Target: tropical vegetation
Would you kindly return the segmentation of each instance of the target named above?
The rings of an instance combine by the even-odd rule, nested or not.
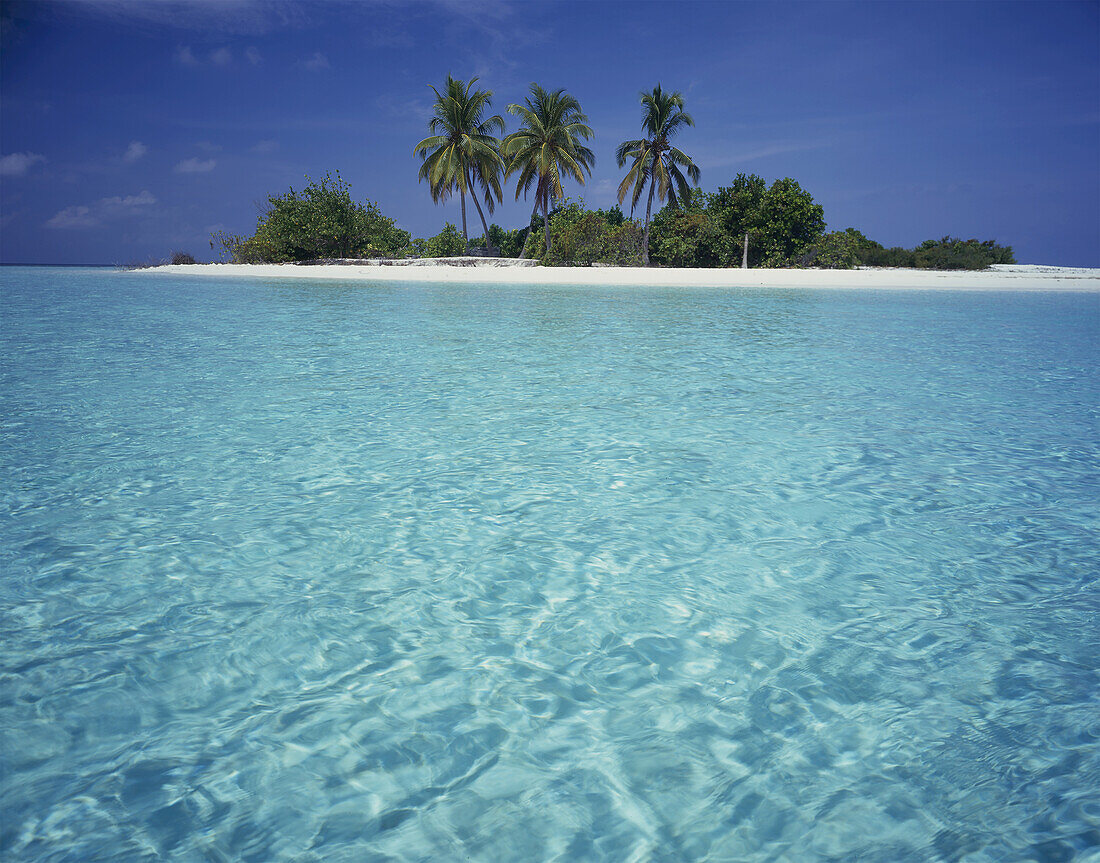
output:
[[[492,91],[474,89],[474,84],[479,80],[476,76],[466,83],[448,76],[443,93],[430,85],[436,96],[429,128],[433,134],[419,142],[413,149],[422,159],[419,177],[421,181],[427,180],[433,201],[442,202],[457,190],[461,204],[462,235],[468,245],[468,237],[465,200],[468,192],[481,218],[484,230],[488,234],[488,225],[478,199],[480,190],[490,215],[502,197],[500,179],[504,168],[500,138],[493,136],[494,131],[503,134],[506,125],[500,115],[484,116],[491,107]]]
[[[649,188],[644,225],[642,249],[642,265],[650,263],[648,250],[650,223],[654,193],[662,201],[668,200],[673,207],[690,195],[688,181],[683,173],[684,169],[694,183],[698,184],[700,170],[686,154],[671,144],[671,140],[686,126],[694,126],[694,119],[684,111],[684,100],[679,92],[665,93],[659,84],[649,93],[640,93],[643,112],[642,126],[647,138],[623,141],[616,150],[616,162],[621,169],[630,161],[630,169],[618,188],[618,201],[621,206],[628,195],[631,200],[631,217],[645,189]]]
[[[462,231],[448,221],[436,236],[414,239],[370,201],[355,202],[339,173],[267,198],[252,236],[218,231],[210,239],[221,260],[242,263],[306,261],[342,258],[450,257],[477,253],[537,259],[544,265],[652,265],[676,267],[835,267],[882,266],[972,270],[1015,261],[1012,249],[994,242],[950,237],[926,241],[912,249],[884,247],[853,228],[827,231],[823,207],[795,180],[786,176],[770,182],[755,174],[737,174],[728,185],[709,192],[698,187],[700,172],[691,157],[672,144],[678,133],[695,124],[680,93],[656,87],[641,94],[643,138],[621,142],[615,160],[628,170],[618,186],[619,207],[593,210],[565,197],[564,182],[586,183],[596,159],[588,144],[594,133],[577,99],[562,89],[550,91],[533,82],[523,104],[509,104],[506,111],[519,119],[519,129],[505,137],[503,117],[491,114],[492,92],[476,88],[477,77],[464,81],[449,76],[441,90],[436,88],[428,136],[413,148],[421,160],[419,179],[427,182],[433,201],[442,202],[459,195]],[[534,198],[531,217],[527,226],[511,229],[487,222],[503,196],[503,182],[515,178],[515,199]],[[465,198],[472,199],[484,229],[480,237],[469,238]],[[181,251],[172,257],[180,262],[194,260]],[[644,218],[634,218],[644,197]],[[628,216],[620,207],[630,198]],[[654,215],[654,198],[663,204]]]
[[[507,177],[517,174],[516,201],[522,193],[525,198],[534,185],[534,204],[532,222],[540,207],[542,211],[546,254],[551,252],[549,217],[551,203],[565,198],[561,179],[566,176],[583,185],[586,172],[590,175],[595,159],[594,153],[581,142],[592,138],[593,133],[577,99],[561,89],[549,92],[533,82],[524,105],[510,104],[507,112],[520,118],[520,129],[504,138],[502,150],[507,160]]]
[[[360,203],[351,200],[350,185],[337,174],[327,175],[319,181],[307,180],[307,186],[299,193],[293,187],[285,194],[269,196],[261,212],[253,236],[245,236],[219,231],[212,236],[211,244],[222,260],[239,263],[285,262],[337,258],[391,257],[401,255],[410,245],[411,234],[397,227],[393,219],[385,217],[375,203],[368,201]]]

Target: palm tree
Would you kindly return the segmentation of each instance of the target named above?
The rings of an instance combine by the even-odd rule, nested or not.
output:
[[[590,175],[595,159],[594,153],[580,142],[594,136],[587,117],[581,110],[578,100],[561,89],[549,93],[533,82],[525,105],[510,104],[506,111],[521,118],[521,128],[504,139],[502,150],[507,159],[507,176],[519,172],[516,194],[517,202],[521,193],[526,196],[533,184],[535,188],[532,221],[541,206],[543,215],[546,251],[550,252],[549,216],[550,202],[564,197],[561,178],[565,175],[584,185],[586,172]]]
[[[416,145],[413,150],[423,161],[419,171],[419,180],[428,180],[433,201],[445,201],[456,189],[460,194],[463,237],[469,246],[466,216],[466,195],[469,191],[483,224],[487,240],[488,226],[479,202],[475,184],[480,187],[489,211],[493,212],[495,202],[502,199],[500,179],[503,168],[500,139],[493,135],[494,130],[503,135],[505,125],[501,115],[482,117],[491,106],[492,91],[473,90],[477,76],[467,83],[448,76],[444,94],[429,84],[435,94],[434,115],[429,122],[429,129],[433,134]]]
[[[688,156],[670,144],[671,139],[685,126],[694,126],[693,118],[683,110],[683,96],[678,92],[664,93],[659,83],[651,93],[640,93],[643,112],[642,126],[647,138],[625,141],[617,147],[616,158],[620,168],[632,159],[631,167],[618,189],[618,199],[620,206],[629,193],[631,197],[631,217],[647,183],[649,188],[643,237],[643,265],[649,265],[648,247],[649,231],[654,192],[662,202],[667,199],[675,206],[690,195],[690,190],[681,168],[685,168],[690,179],[697,185],[701,171]]]

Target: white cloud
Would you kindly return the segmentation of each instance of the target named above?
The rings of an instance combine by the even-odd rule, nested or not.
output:
[[[271,153],[278,149],[279,145],[277,141],[268,139],[257,142],[254,146],[250,148],[250,151],[257,154],[266,154]]]
[[[24,176],[36,163],[45,162],[46,158],[40,154],[27,152],[9,154],[0,158],[0,176]]]
[[[195,66],[199,65],[199,61],[195,56],[189,46],[180,46],[176,48],[175,56],[175,60],[182,65],[189,66]]]
[[[326,56],[320,52],[314,52],[310,57],[300,59],[296,65],[308,71],[318,71],[332,68]]]
[[[95,227],[107,219],[119,218],[134,214],[140,209],[154,204],[158,201],[148,190],[144,190],[137,195],[104,197],[93,205],[74,205],[61,210],[45,223],[46,227],[58,229]]]
[[[147,190],[144,190],[137,195],[132,195],[123,197],[119,196],[108,197],[100,200],[100,206],[106,208],[125,209],[155,204],[157,199]]]
[[[215,65],[222,66],[229,65],[232,59],[232,55],[228,48],[222,47],[211,53],[209,61]]]
[[[250,46],[245,49],[244,55],[247,61],[254,66],[259,65],[262,61],[262,57],[257,48],[253,46]]]
[[[215,33],[221,35],[259,35],[283,29],[296,29],[310,22],[310,4],[280,0],[138,0],[80,0],[59,5],[59,13],[107,19],[120,26],[146,34],[159,34],[168,28]]]
[[[419,98],[407,99],[394,98],[388,95],[382,95],[375,101],[378,107],[397,118],[416,121],[422,123],[430,119],[434,113],[434,108],[424,100]]]
[[[122,158],[125,163],[133,163],[141,159],[147,153],[148,149],[146,145],[139,141],[131,141]]]
[[[91,227],[99,224],[99,220],[91,214],[91,207],[81,205],[66,208],[60,211],[46,222],[45,226],[51,228],[72,228]]]
[[[757,147],[739,149],[734,145],[714,147],[699,147],[693,151],[696,155],[695,162],[702,168],[717,168],[733,166],[743,163],[774,156],[806,151],[832,146],[833,140],[824,137],[805,141],[782,141],[763,144]]]
[[[189,158],[178,163],[173,170],[177,173],[205,173],[213,170],[216,165],[216,160],[210,159],[204,161],[197,158]]]

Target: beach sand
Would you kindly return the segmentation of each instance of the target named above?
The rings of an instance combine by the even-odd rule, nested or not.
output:
[[[407,262],[400,265],[324,264],[317,265],[283,264],[244,265],[226,264],[166,265],[134,272],[194,276],[352,280],[370,282],[423,282],[465,284],[538,285],[577,285],[639,287],[878,289],[976,291],[1100,292],[1100,268],[1074,268],[1032,265],[997,265],[983,272],[869,268],[854,270],[774,269],[729,269],[513,266],[501,261],[480,259],[460,266],[435,264],[427,261]]]

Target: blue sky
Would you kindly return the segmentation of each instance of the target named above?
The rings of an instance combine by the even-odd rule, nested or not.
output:
[[[566,188],[592,206],[610,206],[621,174],[613,159],[615,145],[639,134],[638,92],[655,84],[682,91],[696,123],[678,142],[700,165],[704,190],[728,184],[738,172],[795,178],[823,205],[829,228],[856,227],[884,244],[909,246],[948,234],[1010,243],[1021,262],[1100,266],[1100,11],[1099,3],[741,3],[265,2],[226,0],[216,3],[101,0],[4,3],[0,60],[0,260],[5,262],[111,263],[158,258],[180,248],[208,260],[210,230],[253,231],[258,200],[338,169],[358,199],[370,198],[417,237],[459,220],[457,203],[436,206],[418,180],[413,145],[425,135],[433,82],[478,75],[500,113],[525,96],[529,81],[574,93],[591,119],[597,163],[588,186]],[[513,201],[513,187],[491,221],[513,228],[527,222],[531,204]],[[481,233],[471,208],[471,235]]]

